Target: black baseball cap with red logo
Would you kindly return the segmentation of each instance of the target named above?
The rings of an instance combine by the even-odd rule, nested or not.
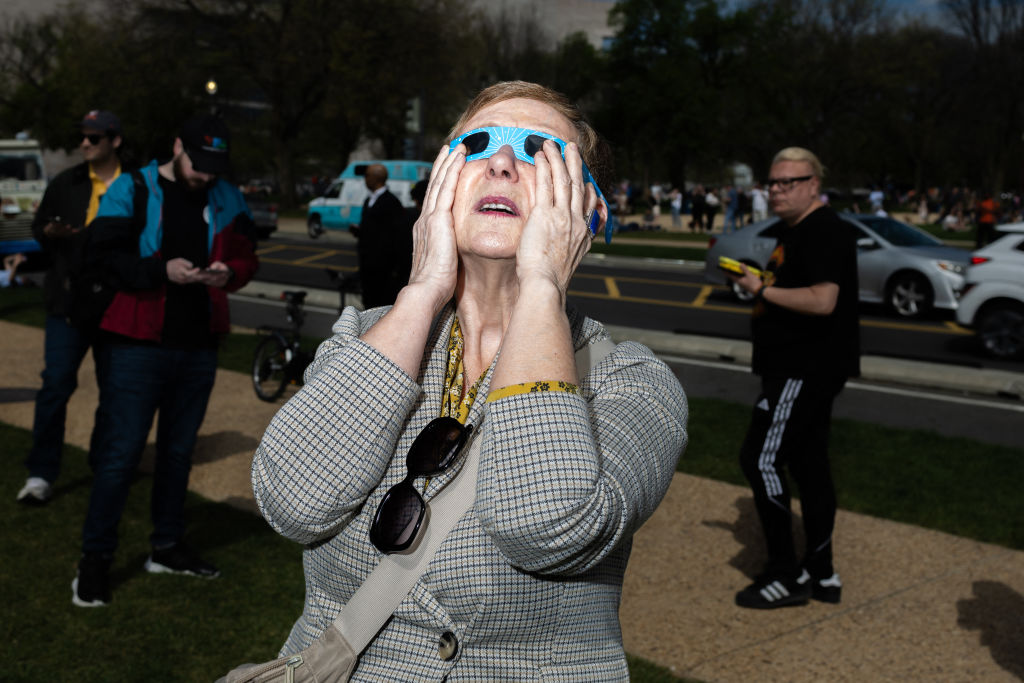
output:
[[[122,131],[120,119],[116,115],[109,111],[101,110],[91,110],[85,114],[80,124],[80,128],[99,131],[113,138],[121,135]]]
[[[229,165],[229,131],[225,122],[215,115],[207,114],[194,116],[183,125],[180,136],[183,146],[191,161],[194,169],[201,173],[220,175],[227,172]]]

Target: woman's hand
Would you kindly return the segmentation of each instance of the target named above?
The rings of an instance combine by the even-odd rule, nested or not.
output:
[[[536,175],[536,202],[524,228],[517,254],[517,274],[521,285],[530,278],[543,278],[554,284],[564,299],[571,277],[592,243],[592,235],[587,224],[586,215],[597,208],[598,200],[594,189],[583,184],[582,161],[576,142],[567,143],[564,162],[558,146],[554,141],[546,140],[542,149],[535,157]]]
[[[422,211],[413,228],[413,258],[408,287],[419,289],[434,305],[435,314],[445,305],[454,293],[457,281],[458,261],[452,210],[458,178],[465,165],[465,148],[461,144],[451,153],[445,144],[436,158],[424,199]]]

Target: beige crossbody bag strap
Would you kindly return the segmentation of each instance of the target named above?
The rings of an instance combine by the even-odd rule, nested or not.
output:
[[[445,538],[474,503],[481,441],[474,437],[463,467],[456,477],[429,502],[427,520],[415,545],[408,551],[382,556],[379,563],[348,602],[333,624],[358,655],[372,640],[416,584]],[[614,349],[615,345],[609,338],[584,347],[575,354],[577,373],[581,379],[607,355]]]

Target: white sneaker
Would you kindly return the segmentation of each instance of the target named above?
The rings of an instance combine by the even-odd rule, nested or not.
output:
[[[52,496],[52,488],[49,482],[39,477],[29,477],[23,487],[17,495],[17,502],[30,505],[42,505],[48,502]]]

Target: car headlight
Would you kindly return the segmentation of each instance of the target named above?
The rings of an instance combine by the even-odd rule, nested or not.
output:
[[[939,260],[934,262],[937,267],[941,270],[958,275],[964,275],[966,271],[966,267],[964,264],[956,262],[944,260]]]

